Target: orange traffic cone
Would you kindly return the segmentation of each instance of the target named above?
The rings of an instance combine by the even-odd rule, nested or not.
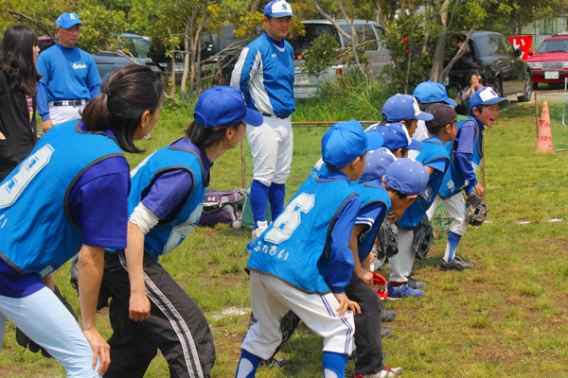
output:
[[[540,120],[539,121],[539,126],[537,142],[536,148],[536,152],[543,153],[554,153],[554,150],[552,137],[550,121],[550,116],[549,112],[548,103],[544,101]]]

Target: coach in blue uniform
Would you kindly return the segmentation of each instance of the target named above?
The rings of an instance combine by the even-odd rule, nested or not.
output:
[[[238,89],[224,86],[207,89],[199,98],[194,111],[195,119],[186,130],[186,136],[157,151],[137,166],[132,173],[132,189],[129,197],[128,248],[106,253],[103,286],[112,298],[109,315],[114,333],[109,340],[112,362],[104,377],[143,377],[158,348],[168,362],[171,377],[209,377],[215,361],[215,349],[211,332],[204,315],[195,303],[158,262],[159,257],[169,253],[183,241],[196,227],[202,212],[205,189],[209,182],[210,169],[214,161],[226,151],[235,148],[245,136],[245,124],[261,126],[262,115],[246,107],[242,94]]]
[[[0,186],[0,337],[7,318],[63,365],[68,377],[97,377],[104,374],[110,361],[108,345],[96,329],[96,304],[103,268],[105,247],[126,247],[127,198],[130,187],[129,165],[121,150],[139,152],[133,142],[148,133],[158,121],[163,89],[162,85],[149,68],[142,66],[127,66],[116,71],[109,79],[108,93],[99,96],[86,106],[82,122],[68,122],[42,137],[29,156],[9,174]],[[82,319],[82,330],[73,316],[46,285],[51,283],[45,278],[78,253],[79,285]]]
[[[43,75],[37,88],[37,107],[42,120],[42,128],[45,133],[53,126],[72,120],[80,118],[80,112],[88,101],[96,97],[100,92],[101,79],[96,66],[91,55],[76,46],[82,24],[77,14],[73,13],[64,13],[56,20],[56,33],[58,37],[58,43],[40,54],[36,66],[39,73]]]
[[[243,49],[232,74],[231,86],[239,88],[244,93],[247,106],[262,113],[265,121],[261,127],[247,127],[248,140],[253,158],[253,180],[251,186],[250,200],[255,223],[254,227],[253,238],[257,238],[268,225],[265,214],[267,203],[270,203],[273,220],[282,212],[285,195],[285,184],[289,176],[293,150],[293,138],[291,124],[291,115],[295,110],[295,102],[293,92],[294,73],[293,50],[290,44],[284,39],[289,32],[293,15],[291,6],[285,1],[271,1],[264,9],[264,24],[266,32]]]

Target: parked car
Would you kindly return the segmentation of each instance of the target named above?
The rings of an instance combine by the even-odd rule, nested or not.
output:
[[[530,65],[533,81],[533,88],[537,89],[539,83],[564,83],[568,75],[568,32],[554,34],[550,37],[544,39],[536,51],[530,51],[526,62]]]
[[[336,80],[337,75],[341,75],[347,68],[343,59],[339,60],[337,65],[331,66],[319,76],[306,74],[302,72],[302,65],[304,62],[303,54],[304,50],[310,48],[314,39],[325,33],[335,37],[338,42],[338,49],[343,49],[349,46],[350,42],[341,34],[329,20],[306,20],[301,22],[305,25],[306,36],[298,36],[289,40],[294,50],[294,64],[295,70],[294,93],[296,99],[303,99],[315,96],[318,92],[320,83],[325,80],[332,81]],[[353,20],[354,27],[359,39],[360,43],[365,42],[365,54],[368,58],[374,74],[379,74],[385,65],[392,62],[389,50],[386,48],[381,39],[383,34],[381,26],[377,22],[362,20]],[[345,20],[336,20],[337,24],[350,35],[351,31],[348,22]]]
[[[515,48],[502,33],[483,31],[472,34],[464,55],[454,64],[446,80],[445,85],[457,84],[462,88],[468,85],[468,80],[472,73],[476,73],[481,76],[484,85],[493,87],[500,96],[507,96],[516,95],[519,101],[529,101],[532,94],[533,84],[530,67],[521,57],[522,51]],[[449,42],[453,48],[445,59],[446,66],[466,38],[466,34],[461,34],[449,37]]]
[[[104,85],[104,83],[111,73],[123,66],[136,63],[142,65],[146,65],[146,58],[149,48],[149,42],[148,38],[135,34],[129,33],[119,34],[123,45],[113,52],[97,52],[91,54]],[[38,44],[41,52],[56,43],[48,36],[43,36],[38,38]],[[124,54],[131,54],[132,58],[127,58]]]

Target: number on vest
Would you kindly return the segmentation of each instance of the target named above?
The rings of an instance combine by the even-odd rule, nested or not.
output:
[[[296,228],[300,225],[301,221],[300,213],[307,213],[314,207],[314,195],[310,194],[302,193],[295,198],[286,208],[284,212],[276,219],[271,230],[265,235],[265,240],[276,244],[288,240]]]
[[[13,205],[21,193],[36,175],[47,165],[54,150],[52,146],[46,143],[46,145],[37,150],[34,154],[28,157],[19,167],[19,171],[0,187],[0,208],[7,207]]]

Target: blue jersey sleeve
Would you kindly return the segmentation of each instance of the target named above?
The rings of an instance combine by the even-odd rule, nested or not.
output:
[[[191,193],[193,186],[193,176],[185,169],[172,169],[160,174],[153,182],[148,192],[142,200],[142,203],[162,221],[166,221],[175,217]]]
[[[353,196],[347,202],[340,210],[333,228],[331,232],[331,242],[329,258],[328,284],[332,292],[337,294],[344,292],[345,288],[350,282],[354,266],[354,260],[352,252],[349,247],[349,243],[354,224],[358,214],[360,205],[360,200],[358,196]]]
[[[36,93],[36,101],[38,112],[42,120],[43,121],[50,120],[49,108],[48,107],[47,91],[46,87],[44,83],[40,81],[37,86]]]

